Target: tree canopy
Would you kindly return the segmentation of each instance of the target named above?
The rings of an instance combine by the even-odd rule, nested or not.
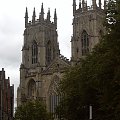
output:
[[[38,100],[34,101],[29,101],[25,103],[20,106],[17,107],[15,114],[15,120],[52,120],[52,117],[51,119],[50,115],[46,110],[46,108],[44,104],[40,101],[36,101]]]
[[[60,118],[65,118],[69,120],[85,120],[89,118],[89,106],[92,105],[93,107],[93,119],[98,120],[119,120],[120,118],[120,1],[118,0],[109,0],[108,7],[107,5],[108,8],[106,12],[106,18],[105,23],[106,33],[102,38],[99,44],[95,46],[95,47],[92,52],[88,55],[87,55],[85,59],[81,59],[80,65],[75,66],[66,71],[65,75],[60,85],[60,91],[63,95],[60,105],[57,107],[56,111],[58,114]]]

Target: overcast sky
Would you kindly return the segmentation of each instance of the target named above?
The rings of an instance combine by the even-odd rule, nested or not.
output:
[[[37,17],[38,19],[41,8],[42,1],[44,5],[45,18],[48,11],[48,8],[50,8],[51,14],[51,21],[53,21],[54,13],[54,11],[55,7],[57,11],[58,23],[58,39],[60,47],[61,53],[62,54],[68,58],[70,58],[71,54],[70,43],[72,32],[72,0],[2,0],[0,6],[0,46],[1,44],[0,51],[0,71],[3,67],[5,69],[6,73],[6,78],[9,77],[10,77],[11,86],[13,83],[15,87],[15,99],[16,97],[16,88],[18,87],[19,83],[19,69],[21,62],[21,50],[23,43],[24,20],[26,6],[28,9],[29,20],[33,19],[32,18],[33,10],[35,6],[36,9],[36,19]]]
[[[72,34],[72,17],[73,19],[72,12],[72,4],[73,0],[2,0],[0,4],[0,43],[1,47],[0,48],[0,71],[3,67],[5,69],[6,73],[6,79],[9,75],[11,81],[11,85],[14,84],[15,88],[15,99],[16,97],[16,88],[18,87],[19,83],[19,69],[21,62],[21,50],[23,43],[24,20],[26,6],[28,9],[29,20],[33,19],[32,18],[33,10],[35,6],[36,10],[36,19],[37,17],[38,19],[41,8],[41,4],[43,3],[44,4],[44,8],[45,16],[45,18],[48,10],[48,8],[50,8],[51,14],[51,21],[53,21],[54,13],[54,11],[55,7],[57,11],[58,23],[58,39],[60,47],[61,53],[62,54],[68,58],[70,58],[71,54],[71,47],[70,49],[71,44],[70,42]],[[78,6],[79,0],[76,0]]]

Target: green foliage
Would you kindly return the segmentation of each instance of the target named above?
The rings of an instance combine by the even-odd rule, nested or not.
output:
[[[91,105],[93,106],[93,119],[98,120],[119,120],[120,118],[120,0],[111,0],[108,4],[108,9],[106,12],[106,20],[105,25],[107,34],[103,37],[101,41],[93,50],[85,59],[81,59],[81,62],[79,66],[75,66],[66,71],[65,75],[60,85],[60,91],[63,95],[61,102],[57,108],[56,111],[58,114],[60,118],[64,118],[70,120],[85,120],[89,118],[89,112],[88,108],[90,104]]]
[[[20,106],[17,107],[15,114],[15,120],[52,120],[50,116],[51,115],[47,113],[45,105],[41,102],[39,101],[29,101],[25,103]]]

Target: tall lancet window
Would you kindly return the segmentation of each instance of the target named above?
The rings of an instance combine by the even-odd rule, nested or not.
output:
[[[51,56],[52,58],[51,54],[52,56],[51,51],[51,42],[49,40],[46,47],[46,56],[47,64],[50,64],[51,60]]]
[[[34,64],[38,62],[38,47],[36,41],[33,41],[32,48],[32,64]]]
[[[52,113],[54,118],[56,119],[59,117],[55,114],[55,110],[60,101],[61,96],[58,94],[58,88],[60,81],[59,77],[57,76],[55,76],[51,82],[49,89],[49,107],[50,113]]]
[[[31,99],[36,97],[36,84],[34,80],[32,78],[28,83],[28,97]]]
[[[87,32],[84,30],[81,37],[82,49],[82,54],[83,56],[87,54],[89,51],[89,38]]]

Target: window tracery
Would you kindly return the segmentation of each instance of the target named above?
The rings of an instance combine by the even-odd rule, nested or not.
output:
[[[58,117],[56,116],[58,115],[54,114],[55,113],[55,109],[58,104],[59,104],[61,96],[58,94],[58,88],[60,81],[59,77],[57,76],[56,75],[53,79],[53,80],[50,85],[49,92],[49,102],[50,108],[50,112],[53,113],[53,117],[56,118]]]
[[[35,97],[36,89],[36,85],[34,80],[32,79],[31,79],[28,84],[28,97],[30,98],[34,98]]]
[[[89,51],[89,38],[87,32],[84,30],[81,37],[82,49],[82,54],[83,56],[87,54]]]
[[[32,64],[34,64],[38,62],[38,47],[36,41],[33,41],[32,48]]]
[[[51,54],[52,56],[51,51],[51,42],[49,40],[46,47],[46,56],[47,64],[50,64],[51,60]]]

